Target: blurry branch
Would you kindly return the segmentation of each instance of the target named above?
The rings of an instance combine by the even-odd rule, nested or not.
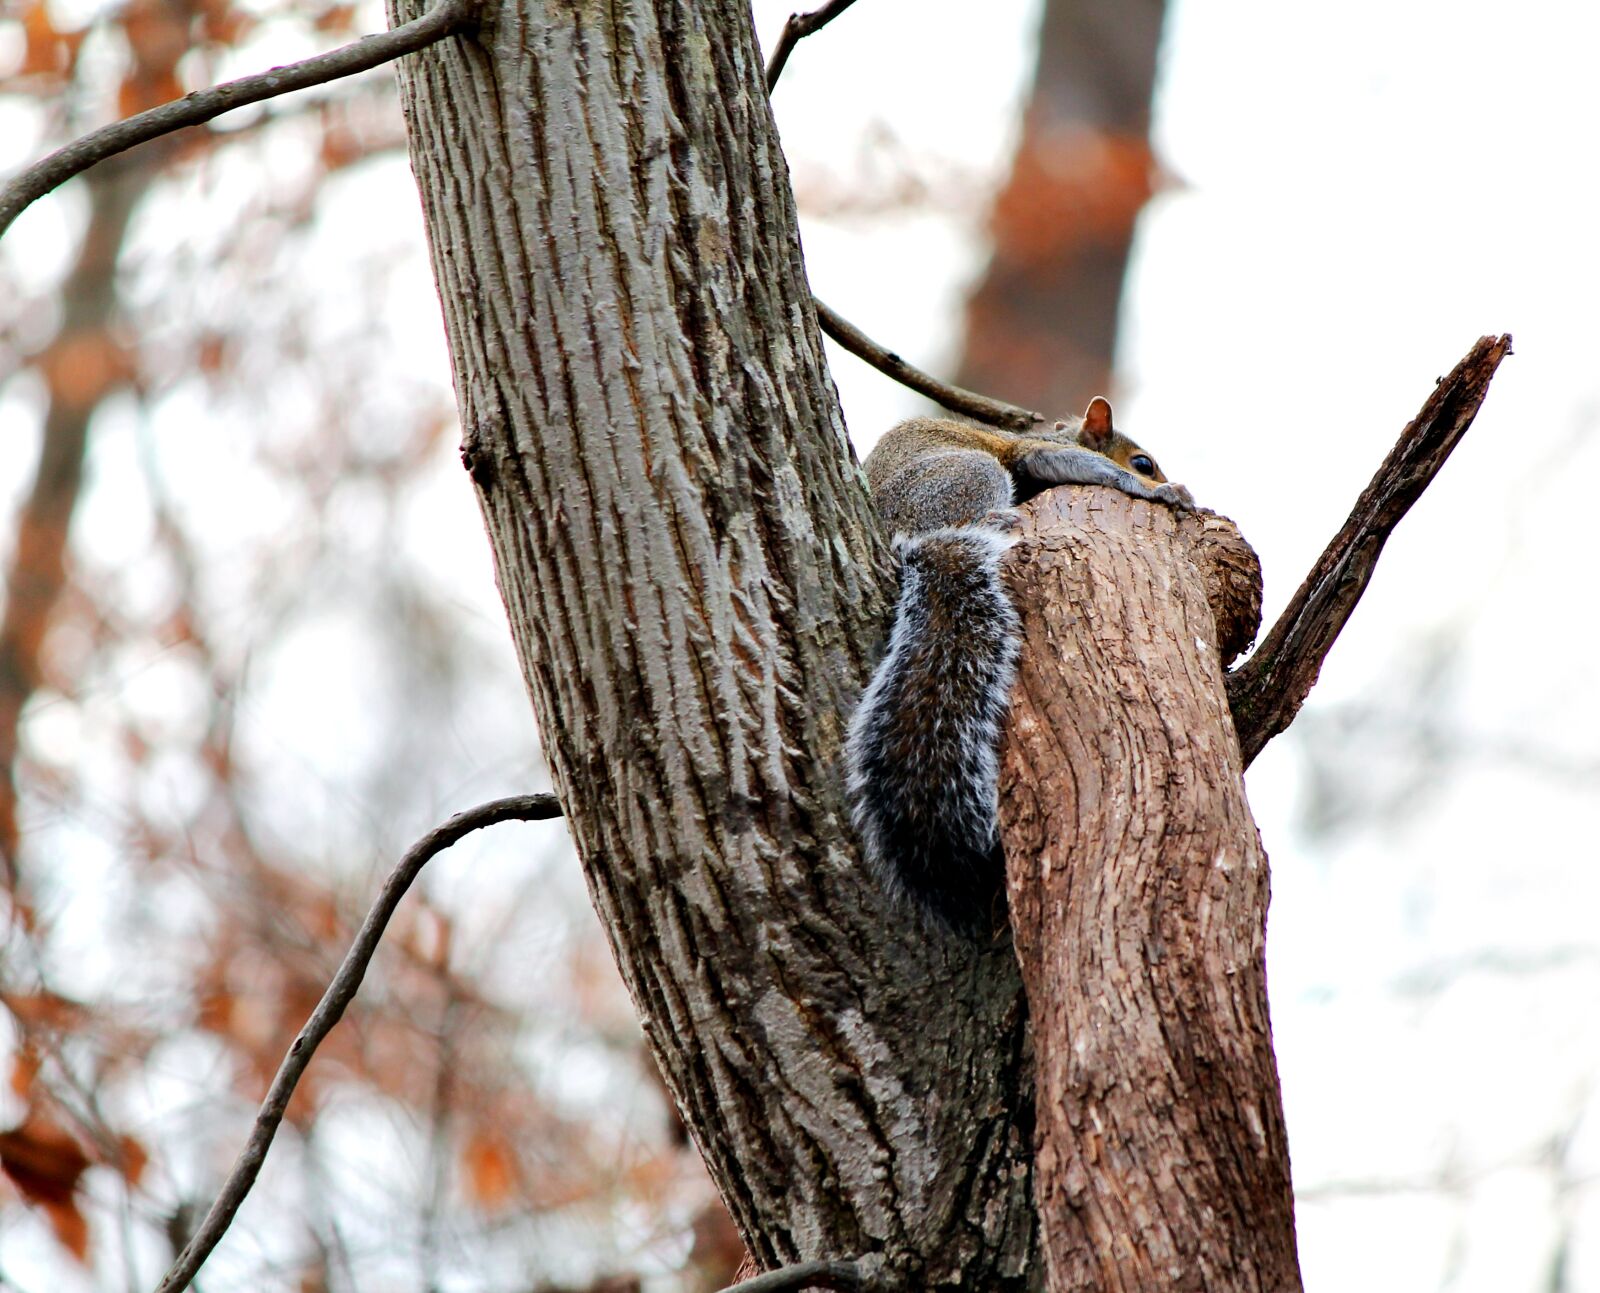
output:
[[[371,35],[322,55],[215,86],[92,131],[30,166],[0,190],[0,236],[29,204],[97,163],[137,145],[186,127],[199,125],[233,109],[362,72],[421,49],[465,27],[474,16],[479,0],[440,0],[430,12],[389,32]]]
[[[786,21],[766,70],[766,85],[769,95],[782,73],[793,48],[800,40],[826,25],[852,5],[856,0],[832,0],[812,12],[792,14]]]
[[[1041,414],[941,382],[909,364],[898,355],[880,346],[818,299],[812,298],[819,324],[824,334],[889,377],[930,398],[944,407],[986,423],[1025,432],[1044,420]]]
[[[0,189],[0,237],[29,205],[95,164],[137,145],[181,129],[199,125],[233,109],[361,72],[421,49],[465,27],[474,17],[480,0],[440,0],[430,12],[391,31],[362,38],[335,51],[203,90],[93,131],[37,162]],[[1043,420],[1041,415],[937,381],[876,343],[822,303],[814,301],[823,333],[886,375],[956,412],[990,423],[1022,431]],[[765,76],[770,93],[796,43],[843,13],[855,0],[833,0],[811,13],[792,15],[785,25]]]
[[[83,490],[85,461],[93,418],[103,399],[129,376],[130,359],[112,339],[111,325],[117,314],[116,265],[144,179],[136,168],[120,174],[98,173],[86,182],[88,221],[74,261],[60,288],[62,316],[59,334],[37,361],[47,395],[33,480],[16,513],[14,543],[4,571],[5,607],[0,619],[0,887],[12,888],[26,924],[32,922],[23,892],[18,814],[23,748],[23,715],[46,675],[44,660],[48,632],[69,581],[67,553],[73,518]]]
[[[1511,336],[1482,337],[1450,374],[1440,381],[1414,420],[1406,428],[1341,527],[1257,651],[1227,679],[1228,695],[1246,768],[1271,738],[1287,728],[1317,679],[1325,657],[1366,588],[1388,536],[1438,472],[1475,417],[1501,360],[1510,352]]]
[[[493,800],[454,816],[413,844],[390,874],[326,992],[286,1054],[256,1118],[251,1135],[207,1215],[158,1286],[157,1293],[182,1293],[223,1235],[253,1185],[298,1082],[317,1047],[336,1024],[355,995],[378,944],[398,904],[425,864],[435,855],[478,829],[509,820],[546,820],[562,815],[552,794],[532,794]]]
[[[1569,1098],[1567,1115],[1549,1138],[1524,1152],[1493,1158],[1467,1167],[1452,1161],[1431,1172],[1409,1177],[1338,1179],[1296,1188],[1296,1199],[1322,1202],[1356,1198],[1389,1198],[1404,1194],[1434,1198],[1465,1199],[1486,1183],[1511,1171],[1536,1171],[1547,1175],[1558,1200],[1587,1190],[1600,1180],[1600,1173],[1587,1169],[1575,1153],[1593,1084],[1584,1080]],[[1547,1286],[1565,1289],[1565,1284]]]
[[[1400,998],[1421,998],[1436,997],[1453,988],[1470,975],[1494,976],[1505,979],[1539,977],[1577,971],[1592,973],[1600,964],[1600,949],[1586,943],[1566,943],[1524,950],[1489,946],[1461,955],[1444,957],[1412,967],[1390,981],[1394,995]]]
[[[857,1263],[849,1261],[814,1261],[785,1267],[731,1286],[721,1293],[795,1293],[812,1288],[824,1288],[840,1293],[888,1293],[893,1286],[883,1280],[869,1277]]]
[[[986,423],[1022,432],[1045,420],[1040,414],[939,381],[909,364],[898,355],[878,344],[814,296],[813,303],[822,332],[835,342],[888,377],[951,410]],[[833,0],[808,13],[791,15],[785,24],[766,70],[766,88],[770,95],[782,73],[792,51],[798,41],[820,29],[853,5],[854,0]]]

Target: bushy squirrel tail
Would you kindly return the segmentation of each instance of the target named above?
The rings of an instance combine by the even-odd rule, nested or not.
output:
[[[956,928],[974,929],[991,922],[1004,874],[997,824],[998,740],[1016,670],[1020,623],[1000,578],[999,561],[1013,539],[992,529],[969,525],[895,540],[902,564],[900,591],[887,651],[862,696],[851,724],[847,747],[849,786],[855,823],[870,863],[887,885]]]

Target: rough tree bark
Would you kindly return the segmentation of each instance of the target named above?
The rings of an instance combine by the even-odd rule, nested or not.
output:
[[[889,568],[822,359],[789,190],[746,6],[733,0],[629,0],[605,6],[523,0],[488,10],[477,37],[434,48],[402,65],[402,91],[465,428],[464,456],[477,484],[522,667],[589,885],[664,1078],[758,1262],[877,1253],[925,1287],[1023,1289],[1032,1264],[1031,1099],[1020,984],[1009,945],[978,949],[910,926],[860,872],[836,766],[844,723],[885,620]],[[415,16],[416,0],[392,0],[392,22]]]
[[[1299,1287],[1287,1146],[1268,1017],[1263,955],[1268,886],[1267,863],[1244,796],[1240,758],[1221,670],[1256,633],[1260,606],[1259,567],[1231,523],[1206,515],[1189,516],[1100,489],[1056,491],[1037,500],[1007,573],[1024,622],[1024,647],[1002,759],[1001,802],[1013,931],[1032,1016],[1039,1112],[1035,1179],[1051,1293],[1097,1289],[1281,1292]]]

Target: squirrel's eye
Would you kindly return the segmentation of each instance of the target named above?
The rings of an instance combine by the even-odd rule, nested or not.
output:
[[[1154,475],[1156,470],[1153,460],[1147,455],[1140,454],[1133,456],[1130,460],[1130,468],[1137,473],[1147,475]]]

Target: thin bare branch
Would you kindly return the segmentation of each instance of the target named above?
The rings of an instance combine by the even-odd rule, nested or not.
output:
[[[1017,431],[1027,431],[1045,420],[1041,414],[942,382],[912,366],[896,354],[883,348],[819,300],[812,298],[819,324],[824,334],[889,377],[935,401],[950,410],[989,424]]]
[[[766,71],[766,84],[769,95],[776,84],[794,47],[798,41],[825,26],[851,6],[856,0],[832,0],[812,12],[792,15],[787,19]]]
[[[1017,430],[1027,430],[1045,419],[1039,414],[938,381],[875,342],[814,296],[813,303],[823,332],[840,345],[892,379],[932,399],[947,408],[980,421]],[[811,12],[793,14],[787,19],[766,70],[767,91],[771,94],[797,42],[825,26],[851,6],[856,0],[831,0]]]
[[[1353,510],[1254,655],[1227,679],[1229,699],[1246,767],[1270,739],[1287,728],[1316,681],[1324,659],[1367,586],[1387,537],[1434,477],[1475,418],[1500,361],[1511,352],[1511,336],[1482,337],[1452,372],[1440,381],[1360,497]]]
[[[199,125],[233,109],[362,72],[423,48],[469,25],[476,13],[479,0],[441,0],[428,14],[390,31],[367,36],[334,51],[209,88],[105,126],[75,140],[23,171],[0,190],[0,237],[30,204],[95,164],[135,146],[183,128]]]
[[[817,1288],[833,1290],[837,1293],[887,1293],[891,1286],[883,1281],[871,1277],[854,1261],[815,1261],[791,1265],[730,1286],[721,1293],[798,1293],[802,1290]]]
[[[509,820],[545,820],[561,816],[561,809],[551,793],[507,797],[482,804],[456,815],[415,842],[391,872],[326,992],[285,1056],[257,1116],[249,1138],[211,1208],[157,1288],[157,1293],[178,1293],[187,1288],[228,1227],[256,1179],[297,1084],[318,1045],[337,1023],[356,993],[388,923],[409,886],[429,859],[478,829]]]

